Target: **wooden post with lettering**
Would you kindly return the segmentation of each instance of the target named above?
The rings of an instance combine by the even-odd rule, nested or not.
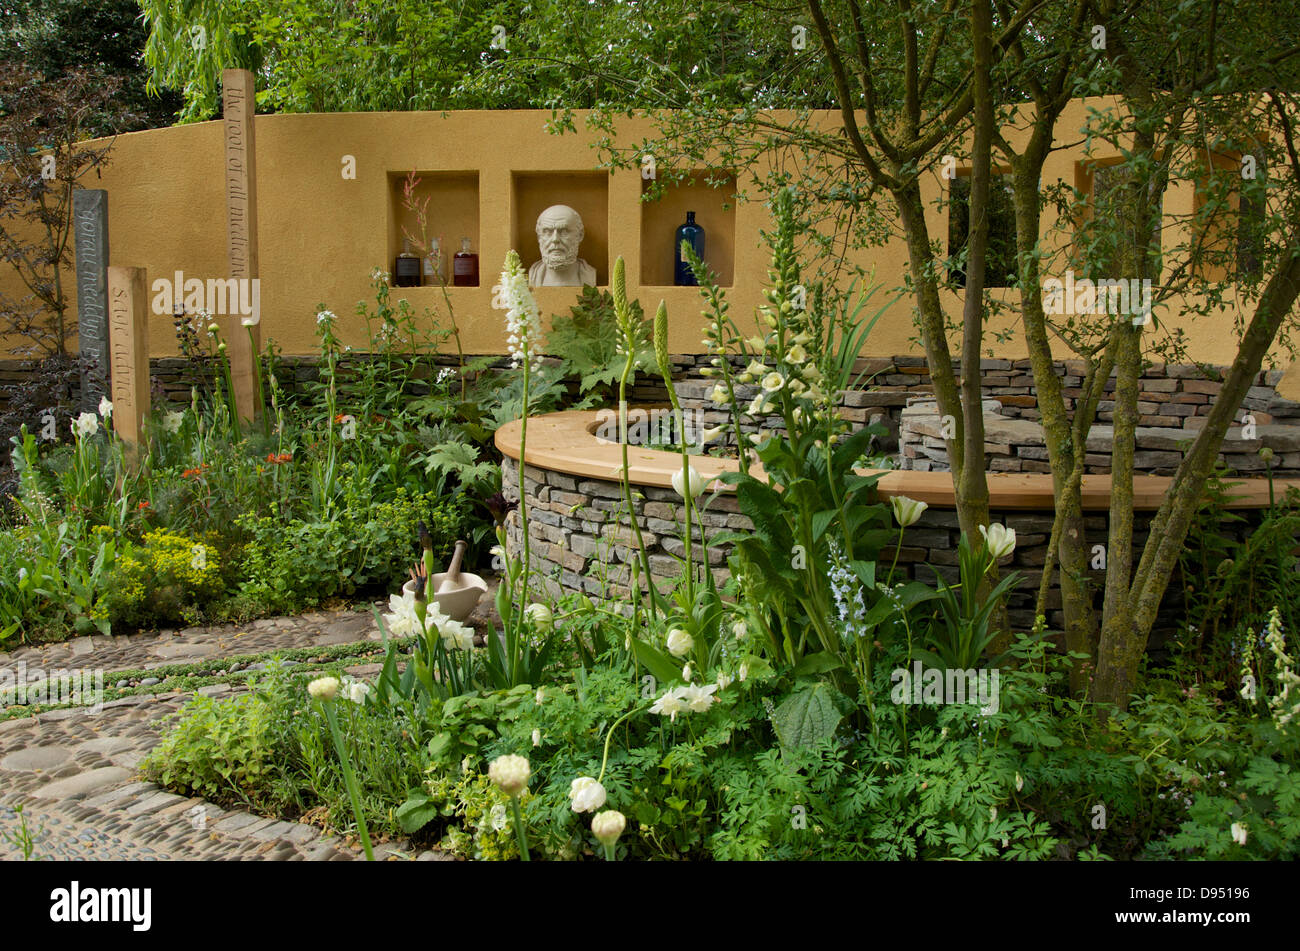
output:
[[[144,421],[150,413],[150,386],[148,328],[149,303],[146,269],[134,267],[109,267],[107,271],[109,323],[109,342],[113,412],[112,421],[115,433],[132,448],[141,442]]]
[[[247,70],[227,69],[223,71],[224,174],[226,185],[228,234],[229,277],[256,285],[258,272],[254,123],[255,109],[255,82],[253,74]],[[222,321],[223,336],[227,342],[236,407],[241,420],[249,421],[258,418],[263,410],[255,365],[260,349],[260,314],[255,304],[252,315],[228,314]],[[260,301],[260,294],[251,291],[243,299]]]

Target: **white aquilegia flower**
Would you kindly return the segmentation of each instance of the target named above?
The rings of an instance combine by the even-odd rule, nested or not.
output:
[[[405,592],[398,594],[390,595],[390,611],[382,616],[391,634],[395,637],[406,637],[422,633],[423,627],[416,611],[414,592]]]
[[[894,516],[900,527],[905,528],[915,524],[928,507],[927,503],[916,501],[905,496],[892,496],[890,502]]]
[[[362,681],[354,681],[348,684],[347,691],[345,695],[352,703],[359,704],[363,704],[370,691],[369,685]]]
[[[97,417],[94,413],[88,412],[83,412],[73,421],[71,429],[75,437],[82,438],[87,438],[95,436],[99,429],[99,422]]]
[[[1246,845],[1248,837],[1248,830],[1246,824],[1234,822],[1230,828],[1231,835],[1235,843],[1242,846]]]
[[[667,636],[666,645],[669,653],[676,657],[683,657],[693,649],[694,641],[689,633],[681,629],[672,629]]]
[[[607,796],[606,791],[602,784],[594,778],[584,776],[572,780],[569,796],[573,811],[578,813],[593,812],[605,804]]]
[[[174,434],[179,431],[183,423],[185,415],[183,411],[173,411],[166,414],[163,419],[162,426],[165,432]]]
[[[686,470],[676,468],[672,477],[672,486],[679,496],[685,499],[689,480],[690,498],[696,498],[703,492],[707,485],[706,481],[693,466],[688,466]]]
[[[596,838],[604,845],[609,846],[614,844],[626,828],[626,818],[622,813],[615,810],[606,810],[594,816],[592,822],[592,831]]]
[[[542,340],[539,308],[528,285],[528,278],[517,253],[512,250],[507,253],[504,269],[501,274],[500,299],[505,303],[507,331],[513,368],[517,368],[523,362],[531,361],[536,369],[540,357],[538,346]]]
[[[764,376],[761,384],[763,391],[769,394],[778,392],[785,386],[785,378],[778,372],[773,371]]]
[[[717,685],[720,690],[724,690],[734,682],[734,679],[724,671],[719,673],[717,679]]]
[[[533,747],[541,747],[541,732],[539,728],[534,728],[531,737]]]
[[[553,614],[547,605],[539,603],[532,603],[525,608],[525,618],[532,627],[539,632],[549,631],[553,626]]]
[[[336,698],[341,684],[337,678],[330,676],[326,676],[311,681],[308,685],[308,692],[311,697],[327,701]]]
[[[707,685],[690,685],[683,688],[681,698],[690,712],[701,713],[706,712],[712,704],[718,699],[712,695],[720,688],[716,683]]]
[[[652,705],[649,712],[661,715],[668,715],[671,721],[675,721],[677,714],[687,709],[682,699],[685,688],[680,687],[669,690]]]
[[[101,398],[98,406],[98,410],[100,417],[106,420],[112,415],[113,409],[113,403],[105,396]]]
[[[498,787],[509,796],[517,796],[526,789],[531,770],[529,762],[525,757],[513,754],[506,754],[495,759],[489,765],[489,776]]]
[[[984,537],[990,553],[994,560],[998,560],[1013,552],[1016,544],[1016,534],[1014,529],[1010,529],[1002,524],[994,524],[989,526],[980,526],[981,533]]]

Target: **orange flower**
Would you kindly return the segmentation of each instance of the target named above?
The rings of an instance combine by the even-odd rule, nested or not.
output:
[[[145,499],[138,504],[137,509],[140,510],[146,509],[150,507],[150,503]]]

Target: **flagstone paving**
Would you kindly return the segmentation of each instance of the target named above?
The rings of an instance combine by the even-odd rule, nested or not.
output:
[[[22,859],[24,853],[16,840],[24,823],[32,839],[32,859],[131,860],[220,859],[306,860],[350,860],[359,856],[355,846],[309,825],[272,819],[168,792],[138,778],[137,765],[159,740],[160,721],[183,706],[192,693],[175,691],[110,700],[97,712],[87,706],[55,709],[33,716],[0,721],[0,860]],[[58,644],[20,648],[0,656],[0,669],[39,671],[56,676],[59,669],[102,670],[106,689],[116,682],[112,673],[287,649],[352,644],[364,646],[381,638],[368,604],[358,608],[262,620],[244,625],[228,625],[111,637],[82,637]],[[446,860],[451,857],[432,851],[405,853],[400,842],[376,847],[376,859]],[[224,696],[244,686],[216,683],[198,689],[207,696]],[[360,676],[375,671],[374,663],[347,668]]]

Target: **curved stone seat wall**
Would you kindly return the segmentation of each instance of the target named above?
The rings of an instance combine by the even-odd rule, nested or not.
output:
[[[531,556],[541,582],[553,596],[567,591],[623,599],[630,593],[630,568],[635,542],[621,497],[621,447],[593,435],[600,418],[596,411],[551,414],[530,418],[522,488],[527,497]],[[1017,546],[1008,567],[1022,574],[1009,599],[1010,621],[1019,628],[1030,628],[1053,519],[1051,476],[1025,473],[994,473],[989,476],[992,520],[1017,530]],[[880,496],[905,495],[931,505],[917,524],[907,529],[898,556],[899,575],[933,583],[936,577],[927,564],[949,581],[957,580],[957,548],[960,535],[949,473],[893,470],[881,476]],[[680,499],[671,487],[671,476],[681,463],[677,454],[630,446],[629,459],[636,517],[649,552],[652,576],[663,591],[679,573],[684,515]],[[1091,540],[1104,543],[1108,526],[1109,476],[1087,476],[1084,483],[1085,526]],[[1145,544],[1149,522],[1164,497],[1169,479],[1139,475],[1135,480],[1135,544]],[[726,529],[751,530],[753,525],[739,511],[734,493],[728,488],[710,499],[701,518],[708,536]],[[496,441],[503,454],[503,491],[511,500],[519,500],[519,425],[517,421],[499,429]],[[1247,518],[1232,529],[1245,535],[1268,499],[1268,488],[1260,479],[1237,488],[1232,507]],[[711,546],[705,555],[697,545],[693,553],[698,564],[705,560],[720,584],[728,577],[728,546]],[[1181,607],[1181,587],[1175,580],[1162,607],[1160,629],[1171,629]],[[1063,626],[1059,587],[1051,585],[1048,600],[1048,627]],[[716,475],[735,464],[719,459],[697,456],[692,463],[706,476]],[[508,540],[513,555],[523,543],[518,510],[508,516]],[[893,560],[892,547],[882,554],[882,561]],[[1280,495],[1290,483],[1281,481],[1275,487]],[[1098,570],[1092,576],[1100,582],[1105,572]]]

